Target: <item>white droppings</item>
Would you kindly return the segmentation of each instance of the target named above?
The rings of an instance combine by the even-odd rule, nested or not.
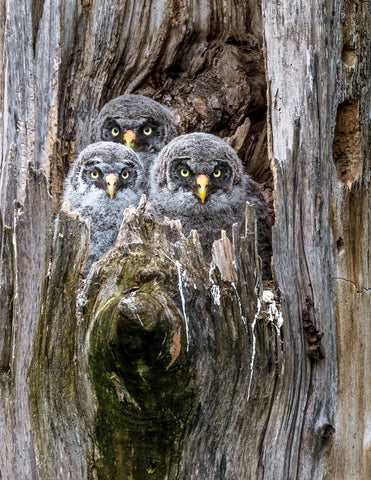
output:
[[[188,352],[189,346],[189,325],[188,318],[186,313],[185,302],[184,291],[183,293],[182,268],[181,263],[177,260],[175,264],[177,268],[178,276],[178,287],[180,294],[182,303],[183,315],[185,321],[186,333],[187,345],[186,349]]]
[[[257,311],[255,315],[254,319],[251,325],[252,331],[253,347],[250,365],[250,375],[249,384],[248,388],[247,401],[249,401],[252,381],[253,375],[253,370],[254,362],[256,354],[256,341],[255,330],[256,322],[260,314],[261,308],[261,303],[259,298],[257,298]]]
[[[278,309],[275,301],[274,300],[270,306],[269,305],[268,312],[269,318],[277,328],[278,333],[280,333],[279,329],[281,328],[284,322],[282,314]]]
[[[269,305],[268,306],[267,312],[269,319],[277,329],[278,334],[280,334],[280,328],[282,327],[284,320],[281,312],[280,312],[274,299],[274,292],[268,290],[264,290],[262,296],[262,300]]]
[[[185,299],[183,289],[183,284],[182,277],[185,278],[186,276],[186,271],[182,272],[182,267],[181,263],[177,260],[175,261],[167,255],[165,251],[163,251],[163,253],[172,263],[176,265],[178,274],[178,288],[180,293],[182,304],[183,316],[185,321],[186,333],[187,346],[186,349],[188,352],[189,348],[189,323],[188,318],[186,312],[185,303]]]
[[[274,300],[274,293],[272,291],[268,290],[264,290],[262,294],[262,300],[267,303],[272,303]]]
[[[234,289],[238,302],[239,307],[240,315],[244,323],[246,330],[247,328],[247,320],[245,316],[243,314],[241,300],[236,286],[234,282],[231,282],[231,284]]]
[[[215,304],[218,306],[220,306],[220,301],[221,297],[220,290],[219,286],[214,284],[211,288],[211,290],[210,290],[214,300],[214,304]]]
[[[215,268],[215,264],[211,263],[209,273],[209,278],[210,282],[212,285],[210,291],[213,297],[215,305],[220,306],[221,295],[220,292],[220,287],[216,284],[215,283],[213,279],[213,275],[212,275]]]
[[[83,294],[82,292],[78,294],[76,298],[76,310],[78,321],[78,323],[83,322],[84,322],[83,314],[82,313],[85,306],[87,305],[88,301],[88,300],[84,293]]]
[[[144,327],[144,325],[138,313],[137,306],[135,298],[135,294],[127,298],[122,300],[120,300],[126,304],[126,305],[135,315],[142,327]]]
[[[214,283],[212,275],[214,271],[215,267],[214,263],[212,262],[211,261],[209,272],[209,279],[212,284],[214,284]]]

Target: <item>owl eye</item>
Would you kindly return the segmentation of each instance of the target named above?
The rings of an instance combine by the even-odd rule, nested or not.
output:
[[[184,168],[180,170],[180,175],[185,178],[188,177],[189,177],[190,173],[190,170]]]
[[[213,175],[215,178],[219,178],[220,177],[222,173],[221,169],[215,169],[213,173]]]
[[[125,170],[121,172],[121,176],[124,180],[128,180],[130,177],[130,172],[126,170]]]
[[[120,131],[118,127],[113,127],[115,128],[112,128],[111,132],[113,136],[115,136],[119,135]]]
[[[152,128],[150,127],[144,127],[143,132],[144,134],[148,136],[151,135],[152,131]]]
[[[99,170],[93,169],[95,170],[91,170],[89,173],[90,178],[94,180],[99,178],[100,176],[99,172],[97,171]]]

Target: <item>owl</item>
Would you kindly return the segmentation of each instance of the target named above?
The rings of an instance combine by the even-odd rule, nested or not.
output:
[[[200,133],[191,133],[174,138],[159,154],[152,168],[150,182],[149,198],[157,219],[162,221],[165,216],[171,219],[179,219],[187,236],[192,229],[197,229],[206,260],[211,260],[212,243],[220,237],[220,231],[224,230],[231,239],[232,223],[239,223],[243,233],[246,200],[255,207],[257,221],[258,243],[258,252],[262,259],[264,278],[270,278],[271,236],[271,222],[266,203],[257,183],[244,173],[242,162],[232,148],[225,142],[212,134]]]
[[[144,169],[134,150],[123,145],[110,142],[99,142],[90,145],[83,150],[78,157],[65,181],[65,187],[63,200],[70,203],[70,210],[78,212],[81,217],[90,220],[90,243],[87,262],[85,268],[85,275],[92,263],[98,259],[101,255],[114,246],[123,217],[124,210],[130,205],[137,205],[144,191],[145,181]]]
[[[173,138],[177,136],[176,122],[172,113],[169,109],[150,98],[141,95],[133,94],[125,94],[110,101],[102,108],[94,124],[94,129],[95,141],[109,141],[123,144],[135,150],[142,161],[145,168],[149,169],[154,159],[160,150]]]

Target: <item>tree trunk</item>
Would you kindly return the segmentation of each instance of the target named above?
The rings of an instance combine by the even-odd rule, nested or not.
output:
[[[0,8],[1,74],[0,281],[0,435],[5,446],[0,452],[0,479],[250,479],[371,478],[369,402],[371,386],[367,368],[370,355],[370,204],[371,12],[366,1],[262,1],[261,8],[253,2],[146,2],[35,0],[6,0]],[[80,150],[90,142],[91,123],[105,102],[125,92],[146,94],[173,108],[179,119],[179,133],[201,130],[220,135],[236,149],[250,175],[261,183],[275,219],[273,241],[274,283],[261,284],[253,211],[246,209],[246,233],[241,239],[235,230],[232,244],[224,234],[214,245],[212,264],[205,263],[196,233],[185,239],[178,222],[155,223],[147,200],[126,211],[116,246],[93,265],[86,280],[81,277],[88,249],[89,225],[60,205],[65,174]]]

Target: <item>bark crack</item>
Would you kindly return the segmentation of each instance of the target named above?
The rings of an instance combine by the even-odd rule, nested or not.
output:
[[[352,284],[356,289],[356,293],[358,294],[369,293],[371,292],[371,288],[366,288],[366,287],[359,289],[357,283],[352,280],[341,277],[335,276],[334,275],[333,279],[343,281],[343,282]]]

